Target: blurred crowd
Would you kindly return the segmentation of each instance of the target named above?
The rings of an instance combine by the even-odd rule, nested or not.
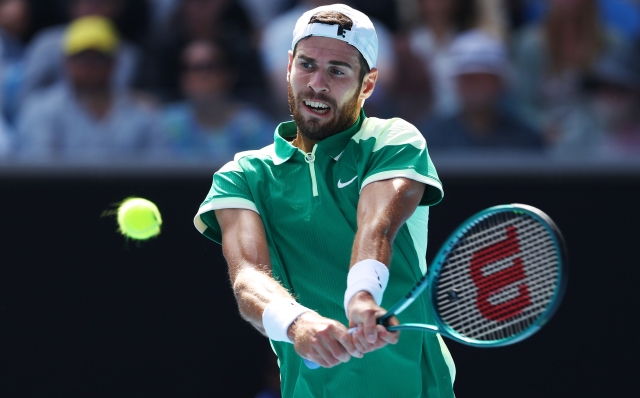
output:
[[[301,0],[0,0],[0,159],[36,162],[54,159],[116,162],[120,159],[177,159],[181,161],[225,163],[237,152],[259,148],[273,142],[273,131],[279,122],[290,120],[287,98],[286,69],[293,28],[298,17],[308,9],[335,1]],[[366,115],[384,118],[401,117],[414,124],[424,134],[431,152],[541,153],[547,156],[621,157],[640,156],[640,1],[626,0],[344,0],[373,18],[379,39],[378,86],[365,106]]]

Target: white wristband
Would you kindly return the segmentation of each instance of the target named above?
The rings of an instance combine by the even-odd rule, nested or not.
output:
[[[366,259],[355,264],[349,271],[347,281],[347,287],[344,299],[344,307],[346,312],[351,301],[355,294],[361,291],[366,291],[370,293],[378,305],[382,303],[383,293],[387,286],[389,278],[389,270],[384,264],[376,260],[370,259]]]
[[[272,340],[293,343],[287,334],[289,326],[296,320],[298,316],[305,312],[312,311],[291,299],[279,298],[272,301],[263,312],[262,319],[263,326],[268,337]]]

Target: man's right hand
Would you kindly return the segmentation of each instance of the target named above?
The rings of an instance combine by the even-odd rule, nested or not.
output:
[[[301,356],[314,362],[325,368],[329,368],[344,362],[348,362],[353,357],[361,358],[363,354],[357,350],[346,327],[337,321],[324,317],[314,312],[307,312],[300,315],[289,328],[288,333],[289,338],[293,341],[296,352]]]

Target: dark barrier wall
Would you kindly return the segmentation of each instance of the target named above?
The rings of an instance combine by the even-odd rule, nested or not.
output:
[[[252,397],[265,383],[264,368],[271,362],[267,341],[239,318],[219,246],[197,234],[191,219],[209,188],[210,178],[153,178],[3,179],[0,183],[1,234],[0,281],[0,396],[189,396]],[[446,195],[443,202],[432,209],[428,260],[455,226],[476,211],[495,204],[518,202],[538,206],[554,218],[564,233],[570,251],[571,273],[566,297],[554,319],[535,336],[517,345],[496,349],[477,349],[449,342],[458,370],[456,389],[457,397],[508,397],[633,396],[637,391],[639,250],[640,244],[640,179],[602,177],[527,179],[444,178]],[[158,203],[164,218],[164,230],[160,238],[139,244],[127,242],[117,234],[114,217],[100,217],[104,209],[130,195],[144,196]]]

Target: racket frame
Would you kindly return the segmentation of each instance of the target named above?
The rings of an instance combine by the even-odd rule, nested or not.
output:
[[[511,204],[495,206],[484,210],[470,217],[453,232],[441,247],[430,266],[428,271],[406,296],[389,309],[387,313],[378,319],[378,323],[385,326],[390,330],[416,330],[438,332],[452,339],[464,344],[477,347],[495,347],[513,344],[529,337],[542,327],[554,314],[562,300],[566,287],[568,276],[568,263],[564,239],[560,231],[551,218],[537,208],[522,204]],[[429,293],[431,302],[428,306],[436,325],[409,323],[390,327],[388,323],[390,318],[400,313],[414,301],[424,290],[428,286],[433,284],[449,254],[456,246],[464,234],[471,228],[488,217],[498,213],[505,212],[524,213],[539,221],[549,232],[556,250],[559,255],[558,274],[558,287],[551,299],[551,305],[525,330],[516,335],[499,340],[481,341],[463,336],[447,325],[437,313],[435,306],[437,302],[437,292],[433,288]]]
[[[488,208],[470,217],[452,233],[442,246],[429,267],[427,272],[411,290],[382,316],[376,321],[391,331],[410,330],[438,333],[466,345],[477,347],[495,347],[504,346],[516,343],[529,337],[539,330],[554,314],[560,305],[566,289],[568,277],[568,258],[564,239],[559,229],[552,219],[539,209],[528,205],[514,203],[509,205],[501,205]],[[436,325],[409,323],[393,326],[389,326],[389,319],[400,313],[412,303],[429,285],[433,284],[435,278],[439,276],[440,271],[448,255],[468,230],[484,219],[494,214],[505,212],[517,212],[524,213],[538,220],[549,232],[558,255],[558,286],[551,299],[551,305],[524,331],[517,335],[500,340],[486,341],[480,341],[466,337],[458,333],[441,320],[435,309],[436,297],[437,292],[433,288],[429,293],[430,302],[428,306]],[[309,360],[303,358],[305,365],[311,369],[317,369],[319,365]]]

